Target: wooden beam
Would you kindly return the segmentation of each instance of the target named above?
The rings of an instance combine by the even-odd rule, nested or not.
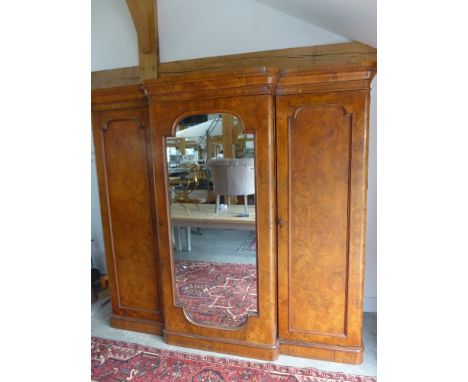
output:
[[[158,73],[159,53],[159,47],[157,21],[157,0],[126,0],[127,5],[131,14],[138,37],[139,57],[140,76],[142,80],[157,78]]]
[[[153,51],[156,43],[155,40],[155,16],[154,11],[155,5],[155,1],[151,0],[126,0],[126,2],[133,20],[135,28],[137,32],[139,49],[143,53],[149,53]]]
[[[157,74],[160,78],[195,73],[209,73],[238,68],[259,67],[276,67],[282,69],[304,69],[311,70],[330,69],[346,65],[350,66],[375,67],[377,60],[377,50],[362,43],[354,42],[348,43],[303,47],[222,56],[162,63],[158,65]],[[140,67],[132,67],[96,72],[92,72],[92,80],[93,88],[100,87],[105,84],[110,87],[130,84],[129,80],[134,80],[140,73]],[[143,78],[147,75],[143,73],[139,78]]]
[[[154,52],[149,53],[145,53],[139,52],[140,74],[141,81],[158,78],[158,73],[157,69],[158,67],[157,63],[157,59]]]
[[[332,69],[336,67],[350,66],[361,67],[375,67],[377,60],[377,49],[358,42],[314,46],[255,52],[205,58],[159,63],[158,72],[160,77],[178,76],[189,74],[209,73],[227,70],[258,67],[274,67],[282,69],[302,69],[306,70],[323,69]]]
[[[99,71],[95,71],[91,73],[91,81],[92,89],[110,88],[120,86],[140,84],[142,83],[140,75],[140,69],[137,65],[133,67],[129,67]]]

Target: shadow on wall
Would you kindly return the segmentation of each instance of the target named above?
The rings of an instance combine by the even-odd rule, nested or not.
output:
[[[94,144],[92,142],[91,181],[91,255],[93,267],[98,268],[101,274],[106,274],[105,253],[101,219],[99,201],[98,183],[94,150]]]
[[[377,117],[377,76],[375,76],[371,84],[370,124],[369,139],[368,183],[367,218],[366,247],[366,263],[364,293],[364,311],[369,312],[377,312]]]

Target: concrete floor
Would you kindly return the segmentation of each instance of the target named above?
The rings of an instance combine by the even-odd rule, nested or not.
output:
[[[377,336],[376,332],[377,326],[376,313],[364,313],[363,338],[365,350],[364,361],[361,365],[349,365],[330,362],[319,361],[310,359],[280,355],[275,364],[299,367],[311,367],[322,370],[348,373],[353,374],[372,376],[376,376],[377,372],[377,361],[376,346]],[[166,344],[160,336],[115,329],[110,326],[108,318],[111,311],[111,306],[109,297],[92,304],[92,335],[110,339],[136,343],[168,350],[180,351],[193,354],[208,355],[247,360],[253,361],[245,358],[188,348],[179,347]],[[266,361],[254,360],[260,362]]]
[[[202,229],[198,232],[193,228],[191,238],[191,244],[192,250],[187,252],[185,228],[182,237],[182,251],[176,251],[174,247],[174,255],[177,260],[188,260],[226,263],[249,264],[256,264],[256,254],[254,251],[242,250],[238,250],[244,241],[248,241],[254,231],[245,230],[225,229]]]

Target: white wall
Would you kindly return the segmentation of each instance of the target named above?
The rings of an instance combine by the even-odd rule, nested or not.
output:
[[[91,254],[94,267],[99,269],[101,273],[105,274],[106,272],[105,253],[100,210],[98,188],[98,183],[95,159],[94,146],[92,146],[91,177],[91,236],[92,240],[91,249]]]
[[[138,54],[137,35],[128,9],[125,0],[92,0],[91,5],[91,70],[93,71],[138,65]]]
[[[231,1],[227,0],[158,0],[160,52],[162,62],[184,59],[302,46],[328,44],[345,42],[349,40],[252,0]],[[92,0],[92,71],[138,65],[137,38],[124,0]],[[376,193],[375,181],[376,157],[376,118],[375,89],[372,93],[371,112],[369,174],[367,256],[364,307],[366,311],[376,311]],[[96,238],[101,241],[97,253],[103,249],[101,227],[99,219],[93,218],[93,231]],[[93,217],[98,211],[99,201],[95,189],[92,195]],[[92,186],[98,186],[95,177]]]
[[[158,0],[160,53],[161,62],[272,49],[345,42],[349,40],[252,0]],[[92,0],[92,71],[138,65],[137,36],[124,0]]]
[[[377,43],[377,0],[270,0],[255,0],[278,10],[333,32],[375,47]]]
[[[162,62],[185,59],[291,47],[343,42],[349,41],[345,38],[327,31],[264,5],[251,0],[158,0],[159,17],[160,57]]]
[[[377,312],[377,117],[377,75],[373,80],[371,84],[370,122],[369,137],[368,187],[367,222],[366,259],[364,303],[364,311],[373,312]]]

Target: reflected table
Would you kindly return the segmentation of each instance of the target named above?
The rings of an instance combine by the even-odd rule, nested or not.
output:
[[[240,205],[232,205],[226,210],[222,210],[215,212],[215,204],[202,204],[184,203],[182,207],[181,203],[171,205],[171,217],[172,225],[177,231],[177,235],[176,250],[182,251],[181,236],[181,229],[186,228],[187,237],[187,251],[191,252],[191,244],[190,233],[191,227],[204,228],[234,229],[247,230],[256,230],[255,205],[248,206],[249,212],[249,217],[240,216],[244,214],[244,206]]]

